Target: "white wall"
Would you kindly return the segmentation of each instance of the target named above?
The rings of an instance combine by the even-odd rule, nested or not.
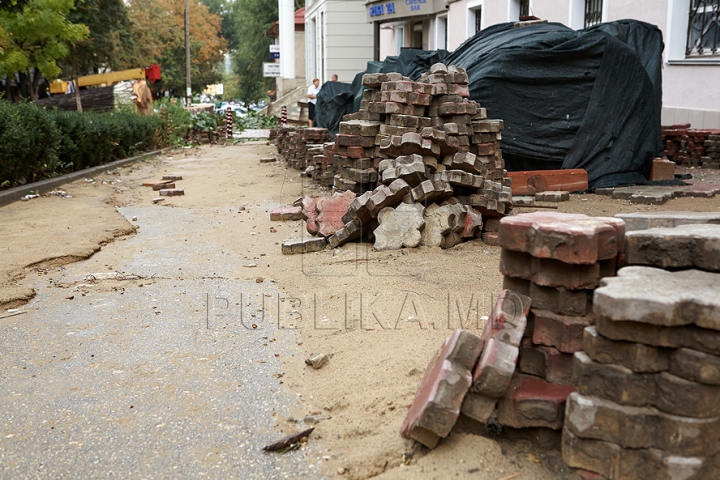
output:
[[[327,7],[325,57],[325,69],[322,80],[329,81],[332,74],[337,74],[341,82],[351,83],[357,73],[366,70],[367,62],[373,59],[373,25],[366,22],[366,9],[364,0],[345,0],[343,1],[327,1]]]

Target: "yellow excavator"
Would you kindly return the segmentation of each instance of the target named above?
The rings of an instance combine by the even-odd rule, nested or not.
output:
[[[139,80],[146,80],[146,69],[142,68],[131,69],[79,77],[77,83],[79,87],[98,86],[111,86],[120,81]],[[67,93],[70,82],[57,79],[50,83],[49,91],[52,95],[63,94]]]

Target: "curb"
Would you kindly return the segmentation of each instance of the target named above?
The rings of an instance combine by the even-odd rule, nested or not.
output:
[[[162,149],[142,154],[134,157],[118,160],[75,172],[29,184],[24,185],[0,192],[0,207],[8,205],[20,199],[31,191],[38,191],[41,195],[47,193],[60,186],[88,176],[127,164],[131,163],[146,157],[159,154],[176,147],[167,147]]]

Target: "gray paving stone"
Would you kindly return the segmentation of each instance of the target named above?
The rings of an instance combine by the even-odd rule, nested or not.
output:
[[[627,232],[639,230],[644,230],[652,228],[669,227],[674,227],[687,224],[720,224],[720,212],[693,212],[681,211],[677,212],[673,211],[657,211],[651,212],[622,213],[615,216],[625,221],[626,229]]]
[[[575,391],[567,398],[566,407],[565,426],[575,435],[582,438],[601,440],[613,443],[625,448],[656,448],[676,455],[693,456],[710,456],[717,452],[720,445],[720,416],[702,419],[672,415],[651,407],[638,407],[626,406],[596,397],[584,396]]]
[[[387,207],[379,212],[378,219],[380,224],[374,231],[375,240],[374,247],[377,250],[395,250],[403,247],[407,247],[411,248],[419,246],[422,236],[421,232],[425,227],[425,222],[423,215],[425,208],[420,204],[401,204],[396,208]]]
[[[604,363],[619,364],[637,373],[654,373],[668,370],[670,366],[670,349],[647,345],[642,343],[612,340],[599,334],[594,326],[584,328],[583,343],[583,349],[591,359],[597,362]]]
[[[595,314],[616,321],[632,321],[667,327],[676,326],[693,325],[714,330],[720,330],[720,274],[693,270],[672,272],[650,267],[631,266],[620,269],[617,277],[609,277],[602,280],[601,287],[595,290],[594,301]]]
[[[301,254],[323,250],[326,246],[327,243],[325,237],[305,237],[303,238],[298,238],[286,240],[282,245],[282,254]]]
[[[631,232],[626,235],[626,262],[631,265],[646,265],[664,268],[697,268],[709,271],[720,272],[720,225],[714,224],[686,224],[679,227],[663,228],[656,228]]]

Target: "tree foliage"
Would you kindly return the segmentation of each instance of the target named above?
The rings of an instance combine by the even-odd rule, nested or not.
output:
[[[158,63],[162,66],[163,87],[182,97],[185,87],[184,0],[157,0],[152,2],[135,0],[130,4],[129,13],[132,25],[135,59],[135,66]],[[222,59],[228,43],[221,35],[221,17],[209,11],[208,7],[195,0],[190,0],[190,29],[191,75],[193,91],[198,93],[208,84],[216,83],[222,78],[216,68]],[[130,69],[133,64],[125,66]]]
[[[73,5],[73,0],[28,0],[22,3],[5,2],[0,10],[0,36],[2,44],[2,52],[0,52],[0,75],[14,76],[16,72],[21,72],[33,99],[38,97],[37,89],[41,76],[52,78],[62,71],[56,61],[66,57],[69,51],[69,47],[88,37],[89,30],[87,26],[73,23],[68,17]]]

